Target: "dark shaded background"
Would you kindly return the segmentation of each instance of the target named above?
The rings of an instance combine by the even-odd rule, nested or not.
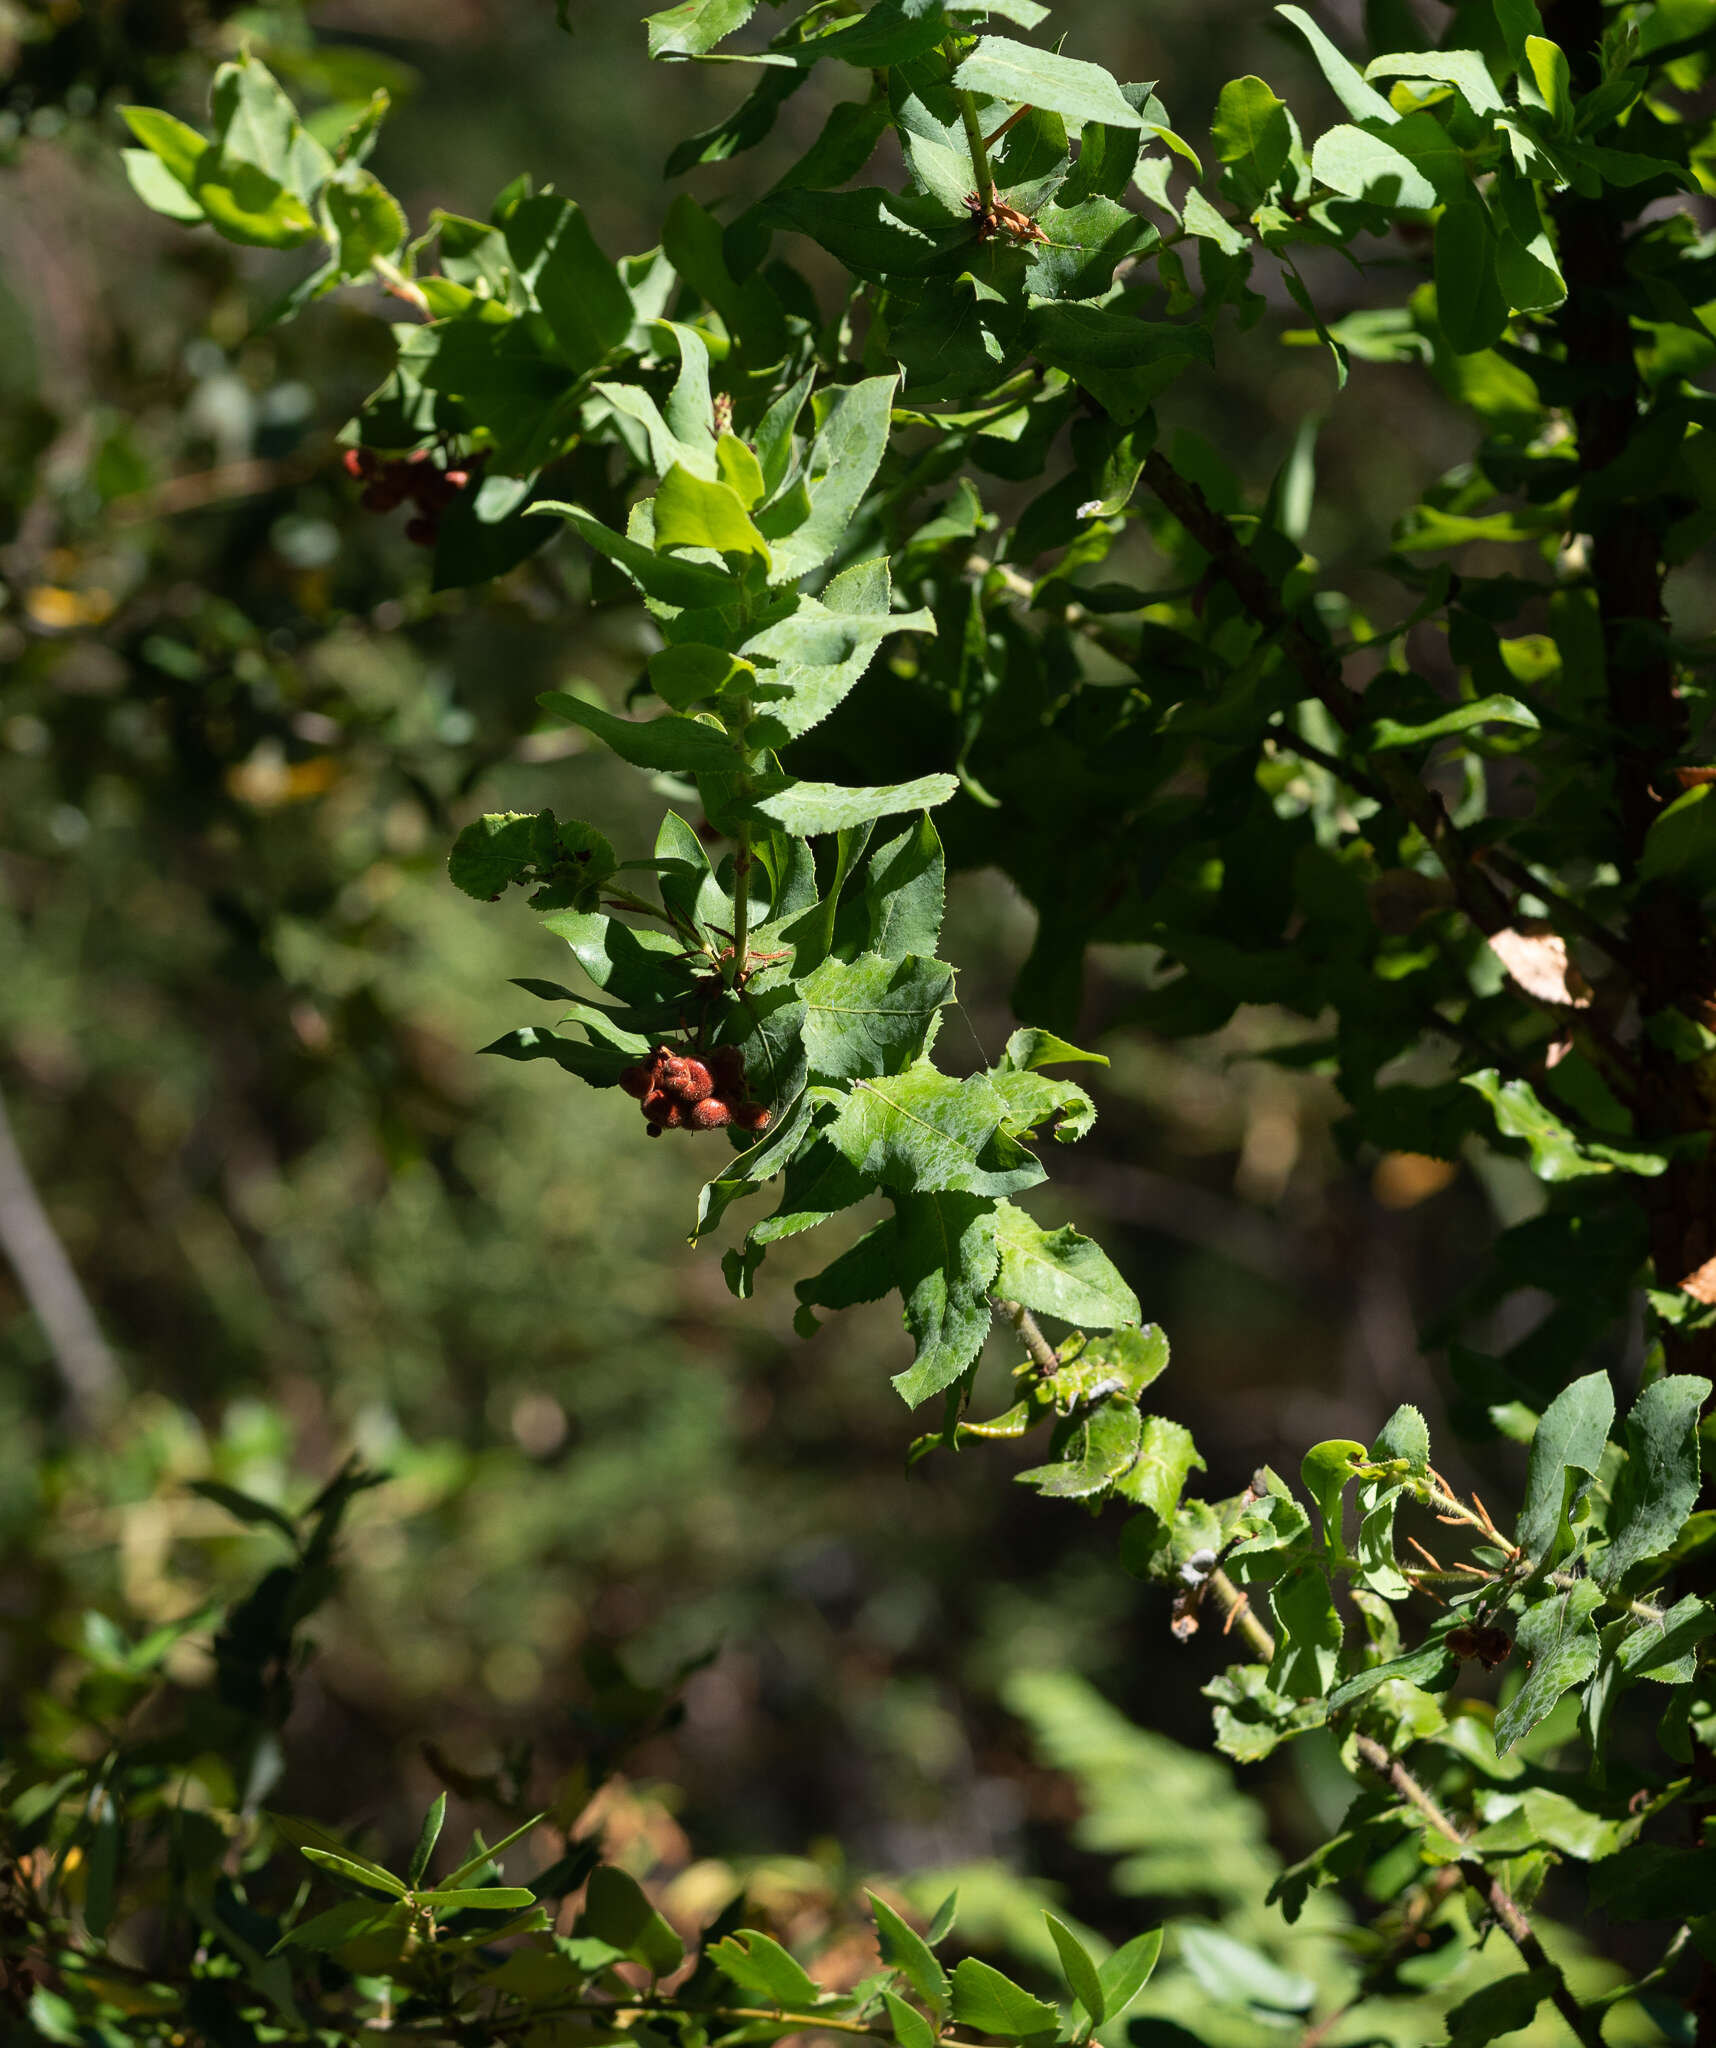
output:
[[[651,244],[666,148],[745,89],[729,67],[647,66],[634,6],[573,0],[570,41],[545,0],[359,0],[313,8],[316,43],[288,8],[101,7],[23,9],[0,127],[0,578],[0,1083],[19,1143],[111,1346],[115,1405],[81,1431],[44,1331],[0,1266],[0,1721],[54,1671],[81,1605],[141,1627],[245,1581],[270,1549],[183,1485],[202,1474],[295,1502],[354,1447],[394,1476],[354,1510],[350,1578],[292,1722],[283,1805],[399,1836],[434,1785],[420,1741],[480,1774],[528,1738],[539,1788],[575,1764],[587,1739],[592,1649],[616,1648],[651,1683],[712,1652],[686,1686],[684,1723],[634,1760],[632,1782],[679,1788],[636,1825],[683,1829],[701,1857],[820,1856],[893,1872],[995,1859],[1061,1880],[1080,1913],[1121,1935],[1103,1859],[1069,1842],[1070,1798],[998,1697],[1009,1666],[1080,1671],[1151,1728],[1200,1744],[1220,1643],[1172,1644],[1163,1597],[1118,1572],[1117,1528],[1011,1488],[999,1451],[902,1470],[913,1423],[886,1385],[907,1347],[889,1310],[850,1312],[806,1345],[791,1333],[791,1279],[831,1254],[782,1246],[748,1307],[727,1299],[716,1252],[683,1244],[706,1153],[642,1142],[633,1106],[472,1052],[533,1010],[504,977],[564,971],[523,905],[479,909],[444,879],[450,833],[477,810],[555,806],[636,847],[660,806],[632,771],[534,732],[534,694],[579,674],[617,692],[637,667],[638,615],[579,610],[584,569],[563,543],[481,598],[429,598],[424,558],[353,502],[330,436],[385,367],[371,306],[334,301],[278,332],[258,325],[294,262],[238,253],[144,213],[119,175],[117,103],[148,97],[195,118],[210,63],[241,37],[323,106],[387,81],[401,98],[375,165],[421,223],[432,204],[477,215],[521,165],[582,201],[610,253]],[[1040,1211],[1097,1230],[1175,1347],[1162,1405],[1195,1429],[1217,1494],[1326,1435],[1371,1436],[1399,1400],[1421,1403],[1442,1446],[1442,1385],[1415,1332],[1472,1277],[1482,1242],[1538,1200],[1523,1167],[1345,1156],[1327,1084],[1251,1058],[1285,1022],[1247,1011],[1215,1040],[1155,1043],[1124,1023],[1147,957],[1092,962],[1085,1031],[1109,1053],[1094,1136],[1056,1167]],[[1360,366],[1338,402],[1326,356],[1279,346],[1282,312],[1173,391],[1166,428],[1204,433],[1261,489],[1308,410],[1326,414],[1311,550],[1361,591],[1392,519],[1470,434],[1419,371]],[[1060,0],[1068,47],[1148,78],[1196,145],[1223,79],[1255,68],[1303,111],[1321,107],[1322,84],[1256,0]],[[964,1001],[945,1038],[998,1049],[1032,917],[992,875],[956,885],[948,940]],[[1332,1798],[1318,1750],[1305,1745],[1255,1778],[1279,1848],[1301,1854]],[[763,154],[702,177],[699,196],[744,189],[811,141],[826,105],[814,87],[790,103]],[[1327,313],[1400,289],[1396,268],[1314,273]],[[1500,1441],[1470,1452],[1479,1484],[1511,1496],[1518,1453]],[[1710,584],[1682,576],[1688,630],[1710,625]]]

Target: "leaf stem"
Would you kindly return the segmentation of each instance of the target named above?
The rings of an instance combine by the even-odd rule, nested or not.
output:
[[[1551,2000],[1584,2048],[1604,2048],[1598,2015],[1583,2008],[1574,1997],[1562,1972],[1547,1954],[1521,1906],[1477,1857],[1461,1856],[1457,1865],[1468,1884],[1478,1891],[1515,1944],[1529,1969],[1546,1971],[1552,1978]],[[1361,1734],[1353,1738],[1359,1759],[1379,1775],[1445,1839],[1464,1848],[1467,1839],[1403,1762],[1372,1738]]]
[[[1223,1612],[1225,1627],[1237,1626],[1255,1655],[1264,1663],[1273,1663],[1277,1645],[1272,1633],[1251,1606],[1249,1598],[1220,1567],[1211,1571],[1206,1582],[1209,1591]]]
[[[993,178],[981,122],[977,111],[975,95],[955,87],[973,165],[977,195],[985,214],[992,208],[994,196]],[[950,69],[950,79],[958,68],[958,54],[950,37],[942,46]]]
[[[1019,1336],[1039,1374],[1045,1379],[1051,1379],[1058,1373],[1061,1361],[1033,1316],[1022,1304],[996,1297],[995,1304],[1008,1319]]]
[[[728,987],[743,986],[749,943],[749,880],[753,859],[748,827],[741,825],[734,860],[735,905],[732,956],[726,975]]]

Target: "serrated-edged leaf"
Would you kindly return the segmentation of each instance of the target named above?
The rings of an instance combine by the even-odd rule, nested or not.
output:
[[[1628,1145],[1614,1145],[1576,1133],[1541,1101],[1529,1083],[1519,1078],[1503,1082],[1497,1069],[1485,1069],[1461,1077],[1462,1085],[1472,1088],[1491,1104],[1499,1134],[1524,1141],[1530,1149],[1532,1170],[1542,1181],[1554,1183],[1624,1170],[1645,1177],[1660,1175],[1669,1163],[1665,1152]]]
[[[1602,1648],[1591,1616],[1603,1601],[1603,1590],[1593,1579],[1578,1580],[1567,1591],[1554,1593],[1527,1610],[1519,1624],[1515,1640],[1528,1671],[1519,1692],[1497,1713],[1494,1745],[1501,1756],[1543,1719],[1566,1692],[1590,1678],[1598,1668]]]
[[[901,1072],[926,1050],[942,1008],[953,998],[953,971],[941,962],[908,956],[894,961],[869,952],[849,962],[830,957],[797,986],[806,1005],[805,1048],[813,1078],[830,1081]]]
[[[1018,1483],[1030,1485],[1047,1498],[1087,1499],[1123,1482],[1137,1459],[1142,1437],[1142,1420],[1133,1402],[1111,1398],[1094,1406],[1073,1425],[1056,1459],[1016,1474]]]
[[[996,1214],[1001,1258],[996,1286],[1002,1297],[1072,1325],[1112,1330],[1141,1323],[1142,1313],[1138,1299],[1098,1244],[1069,1225],[1047,1232],[1011,1203],[1003,1203]]]
[[[957,1887],[941,1901],[932,1917],[924,1938],[932,1949],[939,1946],[950,1934],[957,1919],[959,1900],[959,1893]]]
[[[756,0],[682,0],[680,4],[647,17],[648,53],[652,59],[697,57],[705,54],[744,24],[755,10]]]
[[[956,1966],[952,1978],[952,2013],[956,2022],[1005,2039],[1022,2041],[1057,2029],[1059,2018],[1056,2008],[1028,1993],[998,1970],[976,1958],[966,1957]]]
[[[940,933],[945,901],[945,855],[935,826],[927,811],[897,836],[873,850],[865,870],[861,905],[863,932],[861,948],[891,958],[909,954],[933,957]]]
[[[1371,1446],[1370,1457],[1375,1462],[1405,1460],[1415,1473],[1426,1473],[1429,1468],[1430,1441],[1427,1424],[1420,1410],[1409,1404],[1402,1404],[1393,1413]]]
[[[372,173],[354,164],[344,165],[325,191],[325,201],[338,238],[338,260],[341,273],[347,277],[362,277],[377,257],[390,258],[398,251],[408,231],[406,217],[398,202]]]
[[[1189,1430],[1170,1418],[1154,1416],[1143,1418],[1136,1457],[1115,1488],[1122,1498],[1151,1511],[1164,1528],[1170,1527],[1191,1470],[1204,1470],[1205,1463]],[[1165,1358],[1165,1339],[1161,1348]]]
[[[872,1892],[865,1893],[874,1914],[878,1940],[884,1962],[901,1973],[938,2017],[947,2012],[950,1990],[947,1974],[923,1938],[885,1901]]]
[[[987,1293],[994,1283],[997,1261],[994,1203],[984,1196],[958,1192],[939,1191],[895,1196],[894,1277],[903,1297],[905,1322],[917,1348],[912,1366],[892,1379],[896,1390],[910,1407],[953,1384],[978,1356],[992,1323]]]
[[[879,467],[886,445],[897,378],[889,374],[837,388],[826,415],[806,457],[804,479],[810,508],[803,521],[776,541],[771,582],[793,581],[820,566],[838,551]]]
[[[727,1937],[706,1951],[710,1960],[742,1990],[765,1999],[785,2009],[805,2011],[814,2007],[822,1996],[820,1988],[797,1961],[778,1942],[762,1931],[746,1928]]]
[[[951,774],[931,774],[906,783],[869,788],[782,779],[782,786],[759,795],[748,808],[754,816],[796,837],[810,837],[845,830],[883,816],[930,808],[949,800],[959,789],[958,777]]]
[[[727,557],[758,556],[767,568],[773,560],[769,545],[752,521],[739,495],[727,482],[699,477],[682,463],[675,463],[663,479],[654,502],[654,531],[657,550],[685,547],[705,548]]]
[[[1568,1514],[1575,1498],[1597,1473],[1614,1416],[1614,1392],[1605,1372],[1587,1374],[1564,1389],[1546,1409],[1533,1436],[1516,1538],[1525,1554],[1535,1561],[1552,1558],[1566,1536]]]
[[[786,1167],[812,1130],[812,1105],[807,1092],[777,1118],[759,1142],[734,1158],[701,1192],[694,1238],[711,1229],[732,1202],[749,1195]]]
[[[622,759],[637,767],[691,774],[710,771],[735,773],[743,766],[743,757],[720,727],[671,712],[649,719],[625,719],[563,691],[542,692],[538,699],[543,708],[599,737]]]
[[[1134,1937],[1113,1952],[1102,1964],[1099,1971],[1107,2017],[1116,2020],[1121,2017],[1148,1983],[1160,1957],[1164,1935],[1160,1927]]]
[[[444,1824],[448,1795],[443,1791],[428,1809],[408,1867],[409,1884],[414,1887],[420,1883],[428,1869],[430,1860]]]
[[[1001,1130],[1007,1105],[988,1075],[974,1075],[958,1081],[921,1062],[898,1075],[856,1081],[826,1132],[829,1141],[862,1172],[898,1194],[953,1191],[995,1196],[1014,1194],[1046,1177],[1039,1163]]]
[[[1016,105],[1024,104],[1062,115],[1068,122],[1095,122],[1123,128],[1141,128],[1142,116],[1126,99],[1114,77],[1098,65],[1057,55],[1007,38],[985,36],[965,58],[952,79],[956,90],[979,93]]]
[[[1107,2014],[1107,1998],[1097,1964],[1069,1927],[1052,1913],[1045,1911],[1044,1919],[1056,1949],[1068,1984],[1077,2000],[1094,2022],[1100,2023]]]
[[[302,1846],[299,1851],[305,1858],[336,1877],[394,1897],[403,1897],[407,1888],[400,1880],[380,1866],[363,1859],[315,1846]]]
[[[1608,1524],[1608,1545],[1592,1567],[1600,1584],[1615,1585],[1636,1565],[1669,1549],[1697,1502],[1700,1483],[1699,1417],[1712,1392],[1711,1381],[1693,1374],[1672,1374],[1655,1381],[1642,1392],[1625,1422],[1628,1460],[1614,1489]]]

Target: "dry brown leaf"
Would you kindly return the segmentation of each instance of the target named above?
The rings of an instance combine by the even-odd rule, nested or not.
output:
[[[1679,1283],[1680,1291],[1686,1292],[1701,1303],[1708,1305],[1716,1305],[1716,1256],[1712,1256]]]
[[[1683,788],[1690,788],[1716,781],[1716,766],[1694,766],[1690,767],[1677,767],[1674,771],[1676,778]]]
[[[1551,930],[1520,927],[1506,928],[1489,936],[1489,943],[1510,975],[1527,994],[1539,1000],[1577,1008],[1588,1007],[1593,995],[1583,976],[1570,961],[1565,940]]]

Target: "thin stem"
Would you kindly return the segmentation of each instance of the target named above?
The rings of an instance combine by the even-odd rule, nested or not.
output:
[[[1209,1591],[1223,1612],[1225,1626],[1237,1626],[1255,1655],[1265,1663],[1273,1663],[1277,1645],[1272,1633],[1252,1608],[1248,1595],[1241,1591],[1224,1571],[1218,1568],[1210,1573],[1206,1583]]]
[[[672,2013],[692,2015],[721,2024],[763,2021],[800,2033],[833,2033],[894,2042],[893,2029],[815,2013],[796,2013],[762,2007],[710,2006],[665,1997],[619,2001],[582,2000],[561,2002],[482,2022],[487,2033],[500,2033],[532,2028],[560,2016],[601,2015],[616,2021],[641,2014]],[[978,2048],[976,2044],[950,2032],[940,2035],[941,2048]],[[390,2028],[393,2034],[440,2033],[442,2024]]]
[[[726,976],[728,986],[742,985],[748,956],[750,903],[749,881],[753,858],[748,828],[741,825],[734,861],[735,916],[732,956]]]
[[[984,149],[990,149],[1018,123],[1033,110],[1028,102],[1017,109],[990,134],[984,138]]]
[[[997,1298],[994,1304],[1005,1314],[1020,1337],[1032,1361],[1044,1379],[1052,1378],[1058,1373],[1061,1361],[1033,1316],[1021,1303]]]
[[[1550,1998],[1579,2041],[1589,2048],[1604,2048],[1598,2016],[1582,2007],[1574,1997],[1561,1971],[1547,1954],[1521,1906],[1478,1858],[1461,1856],[1456,1863],[1467,1883],[1478,1891],[1515,1944],[1529,1969],[1547,1971],[1554,1980]],[[1380,1776],[1444,1838],[1464,1849],[1467,1839],[1403,1762],[1372,1738],[1361,1734],[1355,1737],[1355,1749],[1361,1760]]]
[[[427,319],[432,317],[427,297],[418,285],[406,277],[390,259],[376,254],[372,259],[372,268],[386,291],[410,304]]]
[[[977,197],[985,214],[993,205],[994,191],[993,176],[974,94],[956,89],[973,166]],[[958,54],[950,37],[942,47],[952,75],[958,68]]]
[[[124,1392],[121,1374],[65,1248],[40,1198],[0,1097],[0,1244],[43,1331],[73,1411],[83,1426],[92,1426]]]

